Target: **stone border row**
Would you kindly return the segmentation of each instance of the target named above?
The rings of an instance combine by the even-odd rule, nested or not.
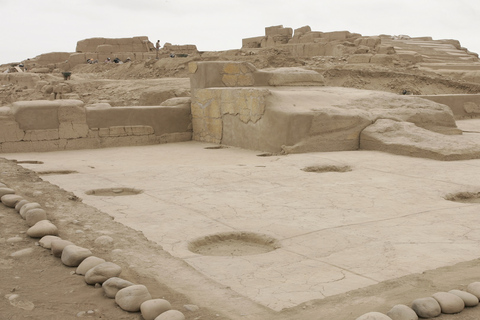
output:
[[[428,319],[436,317],[442,313],[447,314],[456,314],[461,312],[467,307],[475,307],[479,304],[480,292],[480,282],[472,282],[467,287],[465,291],[454,289],[447,292],[437,292],[430,297],[418,298],[412,302],[411,307],[401,304],[396,305],[389,311],[385,314],[378,312],[369,312],[357,318],[356,320],[418,320],[419,318]]]
[[[173,309],[168,301],[163,299],[153,299],[146,286],[138,284],[119,278],[123,268],[116,264],[95,256],[89,249],[78,246],[71,242],[58,237],[58,229],[47,217],[47,213],[39,203],[31,202],[16,194],[15,190],[0,182],[0,200],[3,205],[10,208],[14,208],[27,223],[29,228],[25,233],[32,238],[40,238],[39,245],[50,250],[55,257],[59,258],[64,265],[70,267],[76,267],[74,274],[83,275],[86,283],[90,285],[102,286],[106,297],[113,299],[121,309],[131,312],[141,312],[142,317],[146,320],[186,320],[182,312]]]

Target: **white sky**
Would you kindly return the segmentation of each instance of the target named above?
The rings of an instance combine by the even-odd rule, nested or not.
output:
[[[196,44],[199,51],[215,51],[241,48],[243,38],[262,36],[266,26],[281,25],[295,29],[307,25],[314,31],[340,31],[345,30],[367,36],[383,34],[395,35],[404,34],[412,36],[430,36],[434,39],[455,39],[471,51],[480,53],[480,0],[293,0],[289,1],[275,0],[81,0],[0,0],[0,64],[19,61],[49,52],[75,52],[77,41],[93,37],[120,38],[146,35],[153,44],[159,39],[162,45],[166,42],[174,44]]]

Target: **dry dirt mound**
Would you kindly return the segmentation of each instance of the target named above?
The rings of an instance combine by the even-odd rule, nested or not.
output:
[[[326,85],[331,86],[346,87],[370,90],[374,90],[385,91],[400,94],[427,95],[446,94],[474,94],[480,92],[480,84],[474,83],[470,83],[449,77],[449,78],[436,74],[428,74],[424,72],[385,70],[379,70],[364,68],[347,68],[335,67],[323,71]],[[317,71],[322,72],[322,70]]]
[[[348,63],[348,56],[342,57],[319,56],[304,58],[295,57],[284,48],[268,48],[259,50],[246,49],[215,52],[201,52],[183,57],[152,59],[118,64],[112,63],[80,64],[71,69],[71,80],[64,81],[61,70],[57,69],[52,73],[40,74],[30,74],[36,76],[36,85],[27,85],[12,81],[0,87],[0,101],[2,105],[16,101],[50,99],[52,90],[56,85],[63,82],[71,88],[61,89],[67,94],[63,98],[82,99],[85,103],[108,102],[115,106],[142,105],[141,97],[143,93],[159,88],[159,84],[150,82],[162,78],[182,78],[184,82],[179,86],[184,92],[173,96],[189,96],[184,91],[189,89],[188,76],[188,64],[193,61],[245,61],[251,63],[258,69],[298,67],[316,71],[324,76],[326,85],[352,88],[385,91],[400,94],[469,94],[480,92],[480,83],[476,82],[476,69],[469,71],[465,69],[465,64],[461,64],[460,70],[450,70],[451,65],[435,63],[436,69],[431,66],[427,68],[420,64],[396,62],[384,64],[368,63]],[[156,103],[154,99],[147,103]]]

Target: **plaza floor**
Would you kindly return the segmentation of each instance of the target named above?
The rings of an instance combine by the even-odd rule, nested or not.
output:
[[[446,162],[400,156],[371,151],[330,152],[287,155],[266,155],[259,152],[234,148],[210,148],[215,145],[194,142],[161,145],[42,153],[1,154],[4,158],[37,163],[21,164],[39,173],[43,179],[74,193],[86,203],[112,216],[117,221],[141,232],[150,240],[160,245],[173,256],[185,261],[199,272],[252,300],[275,311],[296,306],[307,301],[320,299],[407,275],[471,260],[480,257],[480,203],[474,196],[480,194],[480,160]],[[250,255],[203,255],[191,251],[188,246],[196,240],[222,233],[249,233],[276,239],[278,246],[270,252]],[[140,190],[139,194],[123,196],[86,194],[92,190]],[[446,197],[460,193],[474,195],[465,202],[448,201]],[[330,169],[323,172],[309,172],[302,170],[308,167]],[[478,123],[465,122],[464,127],[474,131]]]

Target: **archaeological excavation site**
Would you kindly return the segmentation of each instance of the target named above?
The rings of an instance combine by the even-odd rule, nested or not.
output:
[[[210,52],[197,50],[196,45],[164,43],[158,50],[148,37],[83,39],[69,52],[54,52],[0,66],[0,271],[0,319],[270,320],[413,320],[434,318],[440,320],[479,320],[480,316],[480,58],[455,40],[380,34],[369,37],[347,31],[321,32],[306,26],[295,29],[279,25],[259,30],[259,37],[242,39],[240,49]]]

